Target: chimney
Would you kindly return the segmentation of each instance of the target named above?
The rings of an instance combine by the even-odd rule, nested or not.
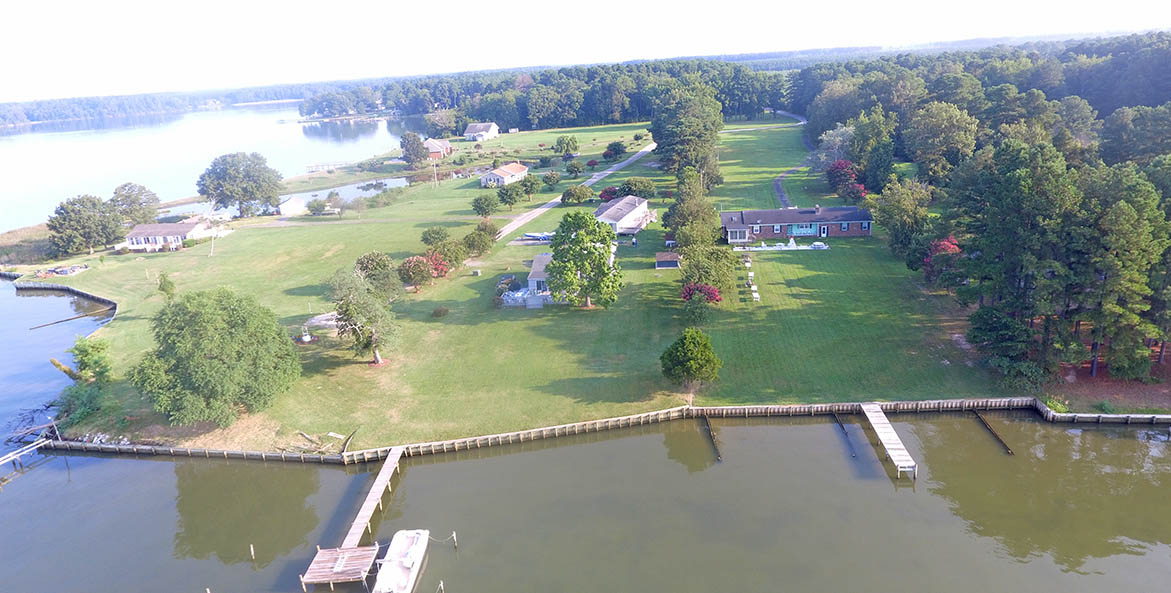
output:
[[[820,214],[821,212],[821,208],[819,204],[815,205],[815,212],[816,214]]]

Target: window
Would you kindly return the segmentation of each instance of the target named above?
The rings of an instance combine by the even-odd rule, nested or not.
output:
[[[753,225],[751,228],[753,234],[759,234],[760,232],[760,226],[758,225]]]
[[[779,235],[781,232],[781,225],[773,225],[773,229],[772,231],[774,235]]]
[[[744,229],[728,229],[728,242],[742,242],[747,241],[747,231]]]
[[[869,222],[862,222],[861,225],[861,229],[864,230],[870,230],[870,227],[871,223]]]
[[[789,235],[794,236],[813,236],[817,234],[817,223],[806,223],[804,224],[791,224],[789,230]]]
[[[843,233],[849,230],[849,223],[841,223],[840,225],[840,229]]]

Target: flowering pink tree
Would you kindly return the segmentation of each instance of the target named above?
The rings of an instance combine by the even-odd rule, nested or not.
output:
[[[445,277],[451,269],[451,265],[447,262],[445,260],[441,254],[433,252],[426,256],[426,262],[428,266],[431,277]]]
[[[615,186],[609,186],[600,191],[599,197],[602,202],[607,202],[614,199],[618,197],[618,192],[619,188]]]
[[[404,259],[397,270],[401,281],[406,285],[412,285],[416,287],[416,290],[432,278],[431,266],[425,257],[419,256],[412,256]]]
[[[936,240],[931,243],[928,253],[923,262],[924,275],[928,281],[933,281],[950,268],[955,259],[962,251],[953,235],[942,239]]]
[[[864,185],[856,183],[849,183],[839,188],[837,192],[839,196],[848,202],[853,203],[859,203],[866,197],[867,193]]]
[[[840,194],[843,187],[856,182],[857,172],[855,165],[849,160],[842,159],[834,162],[830,166],[826,171],[826,178],[832,190],[836,193]]]
[[[593,159],[590,159],[586,164],[590,169],[591,171],[595,170],[596,166],[599,164],[597,160]]]
[[[694,296],[699,295],[703,296],[708,303],[718,303],[722,301],[718,288],[707,284],[699,283],[688,283],[683,286],[681,296],[683,300],[690,301]]]

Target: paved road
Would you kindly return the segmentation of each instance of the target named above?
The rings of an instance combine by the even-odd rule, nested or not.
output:
[[[497,236],[498,240],[506,236],[539,216],[548,210],[560,204],[560,195],[542,205],[516,217],[502,228]],[[658,145],[652,142],[628,158],[600,172],[594,174],[581,185],[591,186],[615,172],[624,168],[653,150]]]

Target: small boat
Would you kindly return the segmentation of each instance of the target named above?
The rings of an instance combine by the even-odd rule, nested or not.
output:
[[[383,558],[377,561],[379,566],[372,593],[411,593],[416,588],[426,554],[429,541],[429,530],[399,530],[393,537]]]

